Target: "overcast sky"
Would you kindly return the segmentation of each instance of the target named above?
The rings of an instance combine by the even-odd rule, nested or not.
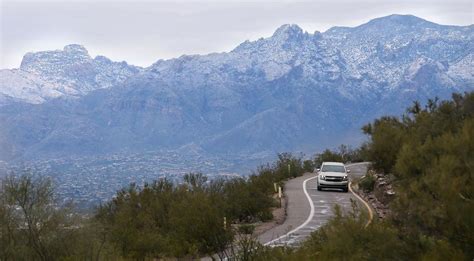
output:
[[[367,0],[361,1],[339,0],[315,1],[221,1],[142,1],[123,0],[119,2],[108,0],[43,1],[39,0],[0,0],[0,39],[0,68],[17,68],[25,52],[60,49],[66,44],[77,43],[84,45],[92,56],[100,54],[117,61],[125,60],[129,63],[142,66],[148,66],[157,60],[177,57],[183,54],[204,54],[212,52],[230,51],[241,42],[270,36],[276,28],[283,24],[290,23],[297,24],[307,32],[324,31],[333,26],[355,26],[374,18],[391,14],[412,14],[440,24],[463,25],[473,24],[474,16],[474,0],[442,0],[438,1],[416,0]]]

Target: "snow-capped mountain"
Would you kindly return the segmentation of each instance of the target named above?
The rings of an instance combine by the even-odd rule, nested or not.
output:
[[[94,90],[110,87],[121,83],[139,72],[141,68],[129,65],[125,62],[113,62],[107,58],[102,56],[98,56],[92,59],[84,47],[76,44],[64,46],[63,50],[48,51],[33,53],[27,53],[23,58],[20,68],[11,70],[4,69],[0,71],[0,95],[3,97],[36,104],[42,103],[50,99],[64,96],[71,97],[80,97]]]
[[[245,41],[230,52],[188,56],[158,61],[148,68],[140,68],[113,62],[104,57],[90,58],[83,46],[71,45],[60,51],[26,54],[19,69],[1,71],[2,82],[0,92],[8,104],[0,108],[0,120],[5,127],[0,134],[0,160],[16,157],[51,157],[64,155],[105,154],[120,151],[136,151],[167,149],[185,150],[191,148],[206,153],[259,155],[289,150],[313,152],[318,149],[343,143],[357,144],[362,138],[359,130],[361,125],[380,115],[402,113],[405,107],[415,100],[425,101],[436,96],[446,98],[453,92],[474,91],[474,26],[448,26],[440,25],[409,15],[392,15],[375,19],[356,27],[334,27],[325,32],[307,33],[296,25],[282,25],[272,36],[254,41]],[[77,97],[74,99],[51,99],[55,97]]]

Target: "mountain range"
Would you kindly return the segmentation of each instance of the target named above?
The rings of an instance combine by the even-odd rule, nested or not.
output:
[[[364,139],[360,131],[362,125],[381,115],[398,115],[415,100],[424,101],[431,97],[447,98],[454,92],[474,91],[474,25],[464,26],[439,25],[411,15],[391,15],[372,20],[356,27],[334,27],[324,32],[307,33],[296,25],[283,25],[276,30],[272,36],[242,43],[229,52],[200,55],[184,55],[178,58],[158,61],[146,68],[130,65],[125,62],[115,62],[103,56],[91,57],[83,46],[75,44],[66,46],[61,50],[26,53],[19,69],[0,69],[0,160],[11,161],[61,157],[166,150],[207,155],[262,157],[285,151],[300,151],[309,153],[343,143],[357,145]]]

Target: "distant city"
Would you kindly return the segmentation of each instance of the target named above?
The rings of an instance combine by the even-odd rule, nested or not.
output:
[[[146,182],[150,183],[156,180],[165,178],[177,184],[181,182],[184,174],[200,172],[204,174],[211,180],[219,177],[224,178],[229,178],[249,175],[260,165],[267,161],[263,159],[251,159],[240,156],[234,156],[232,161],[217,157],[197,155],[184,155],[171,151],[118,154],[105,156],[64,158],[47,160],[37,160],[26,163],[9,164],[0,161],[0,175],[7,175],[11,173],[31,172],[35,175],[41,175],[51,177],[55,185],[57,195],[61,203],[72,201],[78,208],[86,209],[108,201],[115,195],[117,191],[134,183],[141,186]]]

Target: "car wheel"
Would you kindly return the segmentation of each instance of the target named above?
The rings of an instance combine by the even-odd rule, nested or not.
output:
[[[322,190],[321,186],[317,186],[317,190],[320,191]]]
[[[344,190],[342,191],[347,193],[348,191],[348,187],[346,187],[343,189]]]

